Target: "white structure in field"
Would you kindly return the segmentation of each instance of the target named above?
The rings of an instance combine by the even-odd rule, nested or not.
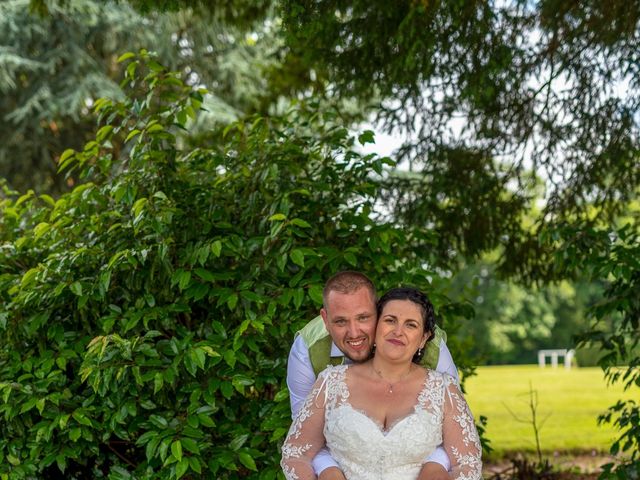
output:
[[[550,357],[550,363],[553,368],[557,368],[558,364],[558,358],[563,357],[564,361],[564,365],[566,369],[570,369],[575,352],[573,349],[569,350],[565,349],[547,349],[543,350],[538,350],[538,362],[540,368],[544,368],[546,363],[546,356]]]

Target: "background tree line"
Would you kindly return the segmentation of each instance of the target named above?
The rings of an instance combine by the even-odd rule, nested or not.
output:
[[[457,364],[469,373],[474,362],[527,362],[538,347],[574,345],[576,333],[603,352],[602,366],[628,365],[625,371],[607,370],[614,380],[638,385],[637,247],[638,129],[637,43],[639,6],[635,3],[515,2],[503,5],[481,3],[286,1],[203,2],[182,0],[117,2],[17,0],[0,3],[0,176],[7,178],[2,198],[0,266],[2,352],[0,362],[3,479],[57,474],[61,469],[77,478],[172,478],[189,475],[276,477],[277,443],[288,423],[283,364],[292,333],[317,310],[321,282],[337,269],[351,267],[369,272],[381,288],[409,282],[427,289],[438,306]],[[373,141],[372,133],[350,134],[371,117],[404,142],[393,161],[362,153],[360,146]],[[627,428],[616,448],[632,452],[638,445],[637,405],[616,405],[609,418]],[[147,47],[155,53],[117,60],[122,53]],[[637,457],[619,469],[638,472]]]

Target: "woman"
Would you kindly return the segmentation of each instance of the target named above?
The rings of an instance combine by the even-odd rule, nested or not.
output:
[[[373,357],[364,363],[329,367],[322,372],[291,427],[282,449],[282,467],[287,479],[316,479],[310,460],[326,444],[348,480],[415,480],[425,459],[441,442],[451,459],[453,480],[481,479],[481,448],[473,420],[466,403],[454,380],[447,375],[418,366],[425,344],[431,336],[435,323],[432,305],[424,294],[414,288],[397,288],[389,291],[378,302],[378,320]]]

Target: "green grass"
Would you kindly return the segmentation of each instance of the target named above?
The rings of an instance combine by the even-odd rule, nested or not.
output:
[[[535,451],[535,440],[531,423],[531,411],[529,407],[529,388],[537,392],[538,401],[537,416],[541,420],[548,416],[540,431],[541,449],[546,452],[567,451],[593,451],[606,452],[617,435],[615,429],[610,425],[598,426],[596,417],[619,399],[638,399],[640,392],[638,388],[624,392],[621,385],[607,386],[600,368],[574,368],[568,371],[561,367],[556,369],[527,366],[496,366],[478,367],[476,375],[466,381],[466,398],[476,419],[483,415],[488,417],[487,434],[497,457],[516,451]],[[518,422],[510,411],[526,423]]]

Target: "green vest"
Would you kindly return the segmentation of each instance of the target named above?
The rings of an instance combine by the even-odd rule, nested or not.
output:
[[[304,327],[295,335],[301,335],[308,348],[310,361],[313,369],[316,376],[329,365],[338,365],[343,363],[345,356],[330,357],[332,340],[325,326],[321,316],[317,316]],[[446,333],[436,325],[434,338],[427,342],[423,358],[421,363],[424,367],[435,369],[438,362],[440,350],[440,344],[442,340],[446,342]]]

